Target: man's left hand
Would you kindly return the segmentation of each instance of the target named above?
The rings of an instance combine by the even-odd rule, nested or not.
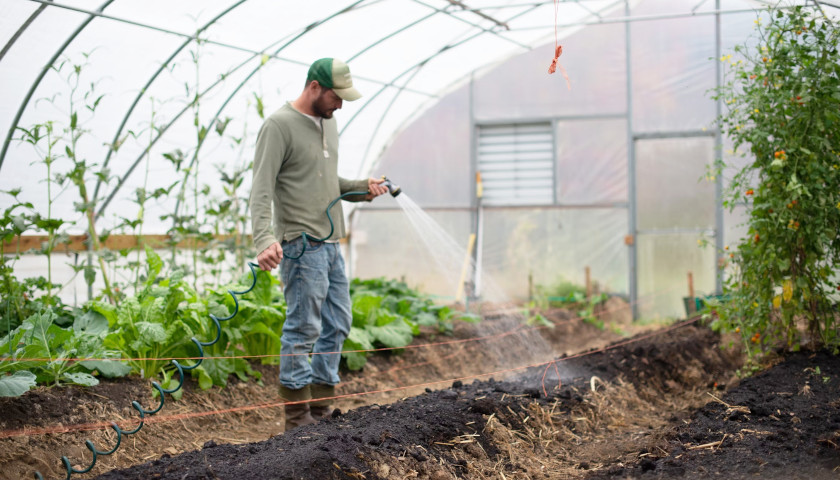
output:
[[[384,178],[374,179],[376,178],[368,178],[368,193],[365,198],[369,201],[378,196],[388,192],[388,188],[382,185]]]

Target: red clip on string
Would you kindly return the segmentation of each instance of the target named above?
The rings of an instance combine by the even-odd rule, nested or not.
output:
[[[562,65],[558,64],[558,59],[562,52],[562,46],[558,44],[557,39],[557,24],[558,4],[557,0],[554,0],[555,12],[555,52],[554,57],[549,67],[548,71],[549,75],[555,73],[558,67],[559,67],[561,73],[565,79],[568,89],[571,90],[570,80],[565,70]]]
[[[548,70],[549,74],[551,74],[555,73],[557,66],[557,62],[559,57],[562,53],[562,46],[560,45],[556,45],[555,50],[555,55],[552,61]],[[562,70],[562,65],[561,67],[561,72]]]

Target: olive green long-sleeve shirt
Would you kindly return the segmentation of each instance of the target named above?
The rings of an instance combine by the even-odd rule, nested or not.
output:
[[[338,149],[338,133],[335,119],[321,119],[322,130],[309,118],[287,103],[266,119],[258,135],[253,170],[253,184],[250,197],[250,205],[254,245],[258,254],[275,242],[294,239],[304,233],[318,239],[325,237],[330,233],[330,224],[325,211],[330,202],[342,194],[353,191],[368,192],[368,180],[346,180],[337,175]],[[345,228],[341,202],[337,202],[330,211],[334,224],[334,231],[328,240],[336,240],[345,236]],[[364,196],[346,198],[352,201],[364,200]]]

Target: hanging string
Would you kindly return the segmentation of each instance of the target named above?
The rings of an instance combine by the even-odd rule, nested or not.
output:
[[[555,52],[554,57],[549,67],[548,71],[549,75],[555,73],[558,67],[565,80],[568,88],[571,91],[571,85],[570,80],[563,66],[558,63],[558,59],[562,52],[562,45],[559,45],[558,41],[557,22],[558,13],[559,7],[558,0],[554,0],[554,4],[555,14],[554,18],[555,42]]]

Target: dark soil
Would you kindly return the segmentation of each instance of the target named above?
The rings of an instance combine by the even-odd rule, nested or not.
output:
[[[313,425],[302,427],[263,442],[247,445],[219,445],[211,441],[200,450],[101,475],[99,479],[231,479],[254,478],[290,479],[351,479],[408,478],[461,478],[472,475],[477,479],[482,458],[497,459],[508,478],[518,478],[527,468],[505,461],[501,452],[508,446],[495,443],[486,430],[492,417],[513,431],[529,428],[521,412],[527,412],[531,404],[568,412],[574,411],[587,401],[584,396],[592,375],[563,379],[564,385],[558,388],[558,377],[543,367],[528,372],[520,378],[507,381],[488,380],[465,385],[459,382],[444,390],[431,391],[384,406],[363,407]],[[563,360],[564,370],[596,373],[603,383],[625,377],[640,384],[652,382],[662,391],[681,389],[689,377],[723,378],[732,367],[714,346],[718,339],[707,330],[689,326],[671,332],[599,353]],[[548,386],[549,397],[543,396],[543,375]],[[469,445],[472,449],[455,452],[463,445]],[[551,472],[543,472],[543,478],[552,478]]]
[[[56,395],[56,390],[46,389],[36,389],[21,397],[3,398],[1,403],[0,424],[4,430],[14,430],[26,428],[49,427],[83,418],[89,418],[92,407],[102,407],[121,408],[131,405],[131,401],[148,398],[149,390],[145,384],[129,379],[123,378],[104,381],[94,387],[85,387],[69,386],[60,389],[61,395]]]
[[[689,423],[675,427],[666,435],[664,445],[629,465],[615,465],[603,472],[593,475],[588,479],[619,478],[663,479],[682,477],[699,478],[840,479],[840,357],[825,352],[792,354],[777,365],[743,381],[736,387],[710,402],[694,414]]]

